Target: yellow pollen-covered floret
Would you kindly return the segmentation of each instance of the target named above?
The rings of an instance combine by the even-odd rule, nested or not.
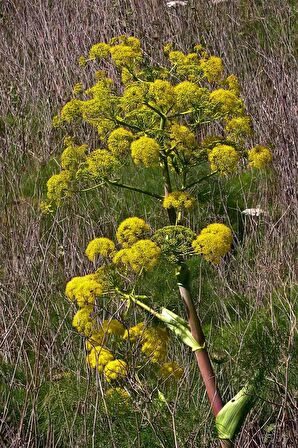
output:
[[[132,270],[138,273],[143,269],[146,271],[151,271],[156,265],[158,261],[161,251],[157,244],[150,240],[140,240],[135,243],[129,250],[128,260],[130,267],[131,265]]]
[[[120,380],[126,378],[128,373],[128,367],[126,362],[120,359],[116,359],[107,363],[104,369],[104,374],[107,381],[110,382],[114,380]]]
[[[114,357],[112,353],[107,349],[106,349],[101,346],[97,346],[92,348],[89,354],[87,355],[86,360],[88,365],[92,368],[97,368],[100,374],[103,372],[105,367],[108,363],[113,361]]]
[[[154,363],[160,363],[164,361],[166,357],[167,353],[167,346],[169,338],[168,333],[166,328],[159,326],[150,327],[145,329],[143,333],[142,340],[142,346],[141,350],[145,355],[149,357],[150,361]]]
[[[175,102],[175,97],[174,88],[169,81],[157,79],[155,81],[149,84],[149,98],[154,101],[156,105],[166,110],[170,108]]]
[[[182,378],[182,377],[184,373],[184,369],[177,364],[176,362],[167,362],[163,364],[162,365],[159,370],[159,373],[162,378],[166,380],[173,379],[177,381]]]
[[[210,151],[208,155],[208,159],[210,163],[211,171],[213,172],[218,171],[222,175],[226,175],[234,173],[237,169],[238,164],[240,157],[236,150],[232,146],[226,145],[217,145]]]
[[[127,340],[133,343],[141,339],[144,332],[145,327],[145,323],[143,322],[141,322],[131,327],[124,332],[123,337],[124,340]]]
[[[212,56],[207,59],[202,59],[200,62],[201,67],[203,71],[204,75],[208,82],[212,83],[214,82],[218,82],[221,80],[223,73],[223,65],[222,61],[220,57]]]
[[[137,217],[131,217],[124,220],[118,227],[116,234],[117,241],[124,247],[129,247],[133,245],[137,241],[144,238],[144,237],[149,235],[151,230],[150,226],[142,219]]]
[[[265,147],[261,145],[258,145],[248,151],[248,156],[249,166],[259,169],[265,168],[272,160],[272,154],[269,148]]]
[[[113,256],[115,249],[115,245],[113,241],[108,238],[102,237],[101,238],[97,238],[90,241],[86,249],[85,253],[88,258],[90,261],[94,261],[96,257],[96,255],[100,255],[103,257],[109,257]]]
[[[110,53],[110,47],[108,44],[104,43],[97,43],[90,48],[89,55],[88,54],[89,59],[93,60],[98,59],[100,60],[109,57]]]
[[[159,157],[160,147],[158,143],[155,139],[148,137],[144,136],[131,143],[131,155],[133,160],[136,165],[142,164],[146,167],[156,166],[159,161]]]
[[[117,157],[119,156],[123,156],[129,153],[131,143],[133,139],[133,135],[131,131],[127,130],[124,128],[120,127],[112,131],[108,139],[108,148],[112,153],[114,155]]]
[[[177,191],[169,193],[164,199],[163,204],[164,208],[168,209],[172,207],[176,209],[182,210],[183,209],[189,209],[193,207],[195,202],[195,198],[193,196],[186,192],[182,191]]]
[[[207,94],[207,90],[198,86],[198,85],[192,82],[188,81],[184,81],[174,86],[174,90],[176,97],[176,103],[178,111],[186,111],[190,109],[194,108],[200,104],[202,100]]]
[[[79,307],[82,307],[90,304],[94,304],[95,298],[101,296],[104,290],[104,284],[102,280],[99,275],[95,274],[89,274],[84,276],[72,278],[67,284],[66,287],[65,294],[68,299],[72,301],[76,300]]]
[[[94,310],[92,305],[89,305],[84,307],[77,311],[77,312],[74,316],[72,322],[73,328],[74,326],[77,330],[77,331],[83,334],[88,337],[95,331],[96,331],[97,325],[97,324],[96,320],[91,317],[91,313],[92,314]]]
[[[240,117],[235,117],[228,121],[225,127],[225,130],[229,138],[241,141],[252,134],[251,120],[250,117],[246,116],[242,116]]]
[[[197,254],[202,254],[205,259],[214,263],[218,264],[223,256],[231,249],[232,239],[232,233],[230,229],[226,225],[218,223],[214,223],[209,225],[203,229],[197,238],[193,241],[192,246],[194,250]]]
[[[63,106],[60,113],[61,120],[70,123],[75,119],[80,117],[81,115],[81,111],[82,101],[81,101],[77,99],[72,99]]]
[[[66,141],[66,146],[64,150],[61,155],[61,165],[63,169],[77,169],[80,163],[84,161],[86,154],[87,149],[87,145],[82,145],[78,146],[74,145],[73,141],[72,140],[70,141]]]
[[[224,116],[229,115],[238,115],[242,113],[244,108],[243,101],[238,97],[236,95],[233,91],[220,88],[220,89],[215,90],[210,93],[210,101],[217,107],[219,112]]]
[[[56,205],[60,205],[62,200],[67,197],[71,195],[71,190],[72,175],[69,170],[62,170],[61,172],[50,177],[47,182],[47,196],[48,200],[56,204]]]
[[[99,178],[104,177],[118,169],[119,169],[120,165],[119,161],[116,158],[111,152],[105,149],[97,149],[90,153],[90,154],[86,159],[84,165],[79,173],[95,178]]]
[[[239,81],[237,77],[238,76],[231,74],[233,75],[230,75],[226,78],[225,83],[232,92],[233,92],[238,96],[240,92],[240,88]]]
[[[197,146],[196,138],[194,133],[186,126],[176,123],[171,126],[170,131],[170,136],[172,147],[176,150],[180,151],[183,155],[187,157],[192,155]]]

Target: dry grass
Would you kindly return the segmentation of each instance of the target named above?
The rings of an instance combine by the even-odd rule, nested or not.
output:
[[[259,192],[238,195],[250,206],[260,205],[269,214],[260,220],[248,218],[245,223],[243,248],[231,262],[227,270],[216,274],[217,287],[211,292],[220,299],[211,306],[202,304],[202,318],[208,320],[212,314],[222,316],[222,324],[233,331],[232,314],[239,321],[249,322],[263,306],[271,315],[272,327],[279,336],[280,314],[286,323],[285,340],[280,341],[284,351],[277,368],[270,376],[272,386],[271,397],[250,416],[240,435],[237,447],[295,447],[295,405],[293,391],[293,378],[291,353],[296,325],[294,287],[296,281],[295,258],[297,224],[298,108],[296,92],[297,72],[297,38],[295,1],[278,2],[274,0],[190,1],[187,7],[168,8],[163,0],[81,0],[76,2],[51,0],[3,0],[0,6],[1,35],[0,124],[1,151],[0,156],[0,284],[1,306],[0,328],[2,333],[1,358],[13,367],[8,378],[13,391],[21,384],[24,396],[21,412],[15,419],[10,414],[16,405],[11,404],[13,393],[6,395],[0,425],[3,446],[12,447],[109,446],[96,444],[95,431],[88,433],[86,426],[105,427],[110,436],[111,446],[120,448],[117,431],[124,430],[125,425],[118,429],[110,415],[97,415],[95,411],[100,397],[100,388],[96,389],[97,399],[89,402],[91,384],[78,354],[80,341],[69,325],[69,307],[63,297],[64,280],[88,268],[82,254],[87,241],[97,233],[112,232],[120,215],[124,215],[128,209],[121,207],[121,197],[100,192],[85,197],[66,212],[57,213],[52,223],[41,218],[38,207],[46,179],[55,169],[55,156],[60,152],[62,136],[52,130],[51,119],[61,104],[67,100],[73,85],[82,78],[77,62],[78,57],[86,52],[92,43],[125,33],[140,36],[146,50],[156,61],[162,61],[162,44],[170,39],[180,49],[190,49],[194,42],[201,41],[212,51],[222,56],[227,69],[239,76],[248,108],[252,115],[258,139],[273,147],[275,173],[261,182]],[[204,405],[204,392],[193,371],[187,367],[186,386],[180,389],[171,409],[150,415],[149,404],[140,410],[141,419],[135,425],[148,426],[155,435],[155,441],[142,442],[127,434],[132,446],[175,446],[173,441],[165,442],[164,428],[176,429],[181,436],[178,447],[210,447],[210,417]],[[84,433],[78,436],[70,420],[65,422],[65,431],[69,432],[68,443],[55,434],[55,418],[40,434],[38,402],[43,393],[42,383],[56,384],[55,375],[70,370],[77,380],[89,386],[81,391],[81,407],[74,410],[86,423]],[[182,394],[202,416],[188,435],[175,407]],[[230,357],[227,366],[218,368],[225,396],[239,386],[229,375],[237,369],[238,358]],[[244,311],[236,304],[233,310],[221,297],[234,294],[247,298]],[[138,206],[154,220],[156,216],[154,204],[138,200]],[[137,212],[135,195],[129,195],[128,202],[129,212]],[[239,337],[244,340],[248,325],[244,324]],[[191,362],[187,350],[177,354]],[[224,211],[228,195],[222,194]],[[198,291],[198,298],[204,295],[204,288]],[[21,368],[24,378],[17,373]]]

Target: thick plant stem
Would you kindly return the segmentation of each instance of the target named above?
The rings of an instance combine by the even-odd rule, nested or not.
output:
[[[193,336],[201,346],[205,346],[205,338],[200,321],[198,316],[190,293],[189,282],[189,271],[187,266],[182,263],[178,275],[178,284],[180,295],[184,302],[191,331]],[[204,383],[206,388],[207,395],[215,418],[223,406],[223,403],[217,387],[216,380],[207,349],[205,347],[204,349],[195,351],[196,360]],[[228,440],[220,440],[221,448],[233,448],[233,443]]]

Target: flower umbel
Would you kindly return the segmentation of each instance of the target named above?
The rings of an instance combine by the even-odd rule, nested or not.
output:
[[[200,235],[193,241],[192,245],[195,253],[202,254],[205,259],[214,263],[218,264],[223,256],[231,249],[232,239],[232,233],[230,229],[224,224],[215,223],[209,225],[201,231]]]

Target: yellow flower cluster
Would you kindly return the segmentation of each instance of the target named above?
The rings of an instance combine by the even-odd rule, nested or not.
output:
[[[72,278],[66,285],[65,294],[67,298],[71,301],[76,300],[79,307],[83,307],[87,305],[94,304],[96,297],[101,296],[105,288],[105,284],[103,279],[100,274],[94,273],[96,274],[89,274],[84,276]]]
[[[222,175],[226,175],[231,174],[235,172],[240,158],[238,153],[232,146],[226,145],[217,145],[210,151],[208,155],[208,159],[210,163],[212,173],[213,172],[218,171]]]
[[[213,105],[218,109],[218,111],[222,116],[239,115],[243,112],[244,107],[243,102],[233,91],[220,88],[220,89],[215,90],[210,93],[210,100]]]
[[[208,94],[208,90],[200,87],[196,84],[192,82],[188,81],[184,81],[174,86],[174,90],[176,97],[176,107],[178,111],[186,111],[195,108],[201,104]]]
[[[71,172],[68,170],[64,170],[59,173],[54,175],[48,179],[47,184],[47,199],[58,206],[61,204],[61,200],[66,197],[70,196],[71,192],[71,188],[72,176]]]
[[[119,157],[123,156],[129,153],[131,143],[133,139],[133,135],[132,132],[121,127],[112,131],[108,139],[108,148],[114,156]]]
[[[193,132],[186,126],[176,123],[171,126],[170,131],[170,136],[172,147],[176,149],[182,153],[186,157],[190,157],[193,153],[197,146],[196,138]]]
[[[104,59],[109,57],[110,53],[110,47],[108,44],[104,43],[97,43],[90,48],[89,55],[89,59],[93,60],[97,59],[99,60]]]
[[[105,394],[107,398],[114,400],[122,404],[128,402],[129,399],[130,401],[131,396],[124,388],[118,387],[112,387],[108,389],[107,389]]]
[[[200,61],[200,65],[203,71],[205,77],[209,83],[219,82],[221,79],[223,74],[223,70],[224,70],[222,61],[220,57],[212,56],[207,59],[203,59]]]
[[[166,357],[167,351],[167,347],[169,336],[166,328],[158,326],[147,328],[143,331],[142,341],[142,346],[141,350],[145,355],[149,357],[150,361],[154,363],[160,363],[164,361]]]
[[[159,161],[159,155],[160,147],[158,143],[155,139],[149,137],[143,136],[138,139],[131,144],[131,155],[133,160],[136,165],[143,164],[145,167],[149,167],[157,165]]]
[[[234,75],[230,75],[226,78],[225,83],[228,87],[228,89],[235,93],[235,95],[237,95],[238,96],[240,92],[240,87],[238,78]]]
[[[126,362],[120,359],[116,359],[109,362],[105,365],[104,372],[105,377],[108,382],[110,382],[114,380],[120,380],[126,378],[128,373],[128,367]]]
[[[124,220],[118,227],[116,234],[117,241],[124,247],[129,247],[139,240],[150,234],[151,229],[149,225],[142,219],[137,217],[131,217]]]
[[[129,328],[130,329],[125,330],[123,337],[124,340],[127,340],[133,343],[137,341],[137,340],[141,340],[144,332],[145,327],[145,323],[143,322],[141,322],[136,325]]]
[[[195,202],[195,198],[193,196],[186,192],[182,191],[177,191],[169,193],[164,199],[163,204],[164,208],[168,209],[172,207],[179,210],[188,209],[192,208]]]
[[[232,239],[232,233],[230,229],[223,224],[215,223],[209,225],[203,229],[197,238],[193,241],[192,245],[195,253],[202,254],[205,259],[214,263],[217,264],[219,263],[221,258],[231,249]]]
[[[246,116],[242,116],[240,117],[236,117],[227,122],[225,129],[226,132],[228,137],[237,141],[241,141],[252,134],[251,120],[250,117]]]
[[[67,121],[65,122],[70,123],[75,119],[79,118],[81,115],[81,109],[82,101],[81,101],[77,99],[72,99],[66,103],[61,110],[60,115],[60,119],[63,121]]]
[[[85,158],[86,151],[87,149],[87,145],[76,146],[71,138],[67,138],[69,139],[65,139],[65,142],[66,146],[64,150],[61,155],[61,165],[63,169],[73,170],[77,169],[79,165]]]
[[[100,374],[103,372],[106,365],[114,360],[114,357],[112,353],[107,349],[99,345],[97,346],[92,348],[86,359],[88,365],[92,368],[97,368]]]
[[[85,253],[89,260],[91,261],[95,261],[96,255],[100,255],[103,257],[109,257],[113,256],[115,249],[115,245],[113,241],[108,238],[102,237],[101,238],[97,238],[90,241],[86,249]]]
[[[111,45],[118,41],[120,43],[110,47],[110,52],[112,59],[116,66],[121,67],[125,66],[129,67],[138,63],[142,60],[142,52],[139,39],[132,37],[121,36],[117,38],[112,40],[111,41]]]
[[[76,83],[73,87],[73,94],[76,95],[77,95],[83,92],[84,88],[83,90],[83,85],[80,81],[79,83]]]
[[[120,163],[112,153],[106,149],[97,149],[92,151],[86,159],[82,168],[78,172],[78,177],[82,176],[80,175],[87,176],[93,178],[103,178],[107,176],[111,173],[114,173],[120,167]]]
[[[249,165],[254,168],[261,169],[266,167],[272,160],[272,154],[269,148],[265,147],[261,145],[258,145],[248,151],[248,157]]]
[[[103,344],[106,339],[108,335],[113,335],[119,337],[123,337],[125,330],[123,324],[116,319],[111,319],[109,320],[104,320],[100,325],[96,327],[96,332],[92,333],[88,340],[86,342],[86,348],[89,352],[93,347]]]
[[[166,112],[168,110],[174,105],[175,101],[175,97],[174,88],[169,81],[158,79],[157,78],[154,82],[150,83],[149,88],[149,99],[154,101],[155,104]]]
[[[166,380],[172,380],[172,379],[177,381],[181,379],[184,373],[184,369],[181,367],[175,362],[168,362],[163,364],[160,368],[159,373],[162,378]]]
[[[92,305],[87,305],[89,306],[84,306],[84,307],[77,311],[73,318],[72,324],[77,330],[79,332],[83,334],[88,337],[95,331],[96,331],[97,324],[95,320],[91,317],[91,315],[94,310]]]
[[[123,94],[120,100],[120,103],[124,111],[128,112],[132,110],[141,108],[145,100],[148,89],[147,83],[140,83],[136,82],[125,87]]]
[[[122,264],[131,268],[134,272],[139,273],[141,270],[150,271],[155,267],[158,261],[161,251],[159,247],[153,241],[149,240],[140,240],[133,244],[130,248],[126,248],[121,250],[114,255],[113,262],[116,264]]]
[[[195,80],[200,77],[202,73],[202,69],[200,64],[198,55],[195,53],[184,54],[183,52],[177,51],[169,51],[169,60],[171,64],[175,69],[176,73],[180,76],[185,76],[191,80]]]

